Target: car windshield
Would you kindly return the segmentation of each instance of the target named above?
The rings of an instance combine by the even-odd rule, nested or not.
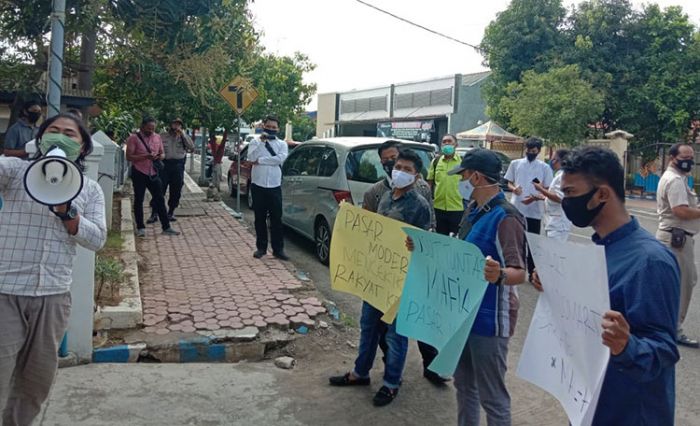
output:
[[[377,146],[364,147],[351,151],[348,155],[346,162],[346,173],[349,180],[370,183],[375,183],[386,176],[377,151]],[[424,177],[427,176],[427,168],[433,157],[433,151],[426,149],[413,149],[421,158],[423,165],[421,173]]]

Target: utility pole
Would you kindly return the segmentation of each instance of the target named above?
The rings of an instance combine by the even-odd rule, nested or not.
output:
[[[65,7],[65,0],[54,0],[52,5],[51,26],[51,33],[50,52],[48,64],[47,95],[48,112],[46,117],[50,118],[60,113],[62,86],[64,39]]]

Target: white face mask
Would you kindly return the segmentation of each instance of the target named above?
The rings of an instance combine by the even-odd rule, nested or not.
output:
[[[463,199],[469,201],[473,192],[474,188],[470,181],[471,179],[471,175],[470,178],[466,180],[461,180],[458,185],[458,190]]]
[[[410,185],[415,181],[416,177],[415,175],[398,170],[393,170],[391,180],[392,187],[401,189],[406,187]]]

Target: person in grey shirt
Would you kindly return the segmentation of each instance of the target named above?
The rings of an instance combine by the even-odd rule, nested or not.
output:
[[[34,101],[25,102],[19,115],[19,119],[7,130],[5,137],[3,155],[10,157],[15,157],[27,159],[28,155],[25,149],[27,143],[35,138],[37,131],[36,124],[41,116],[41,108],[38,102]]]

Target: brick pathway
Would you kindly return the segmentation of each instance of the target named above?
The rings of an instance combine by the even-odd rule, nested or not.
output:
[[[172,237],[160,235],[160,224],[147,225],[147,239],[137,239],[137,250],[142,258],[140,274],[141,290],[144,308],[144,332],[162,335],[173,333],[212,332],[217,330],[236,329],[252,326],[262,330],[269,326],[287,328],[302,325],[314,327],[314,316],[326,311],[317,298],[301,296],[307,286],[295,277],[285,264],[269,255],[260,260],[254,259],[252,255],[255,245],[254,235],[218,203],[201,201],[202,195],[189,194],[181,203],[182,210],[199,211],[203,215],[179,218],[174,227],[182,232],[182,236]]]

